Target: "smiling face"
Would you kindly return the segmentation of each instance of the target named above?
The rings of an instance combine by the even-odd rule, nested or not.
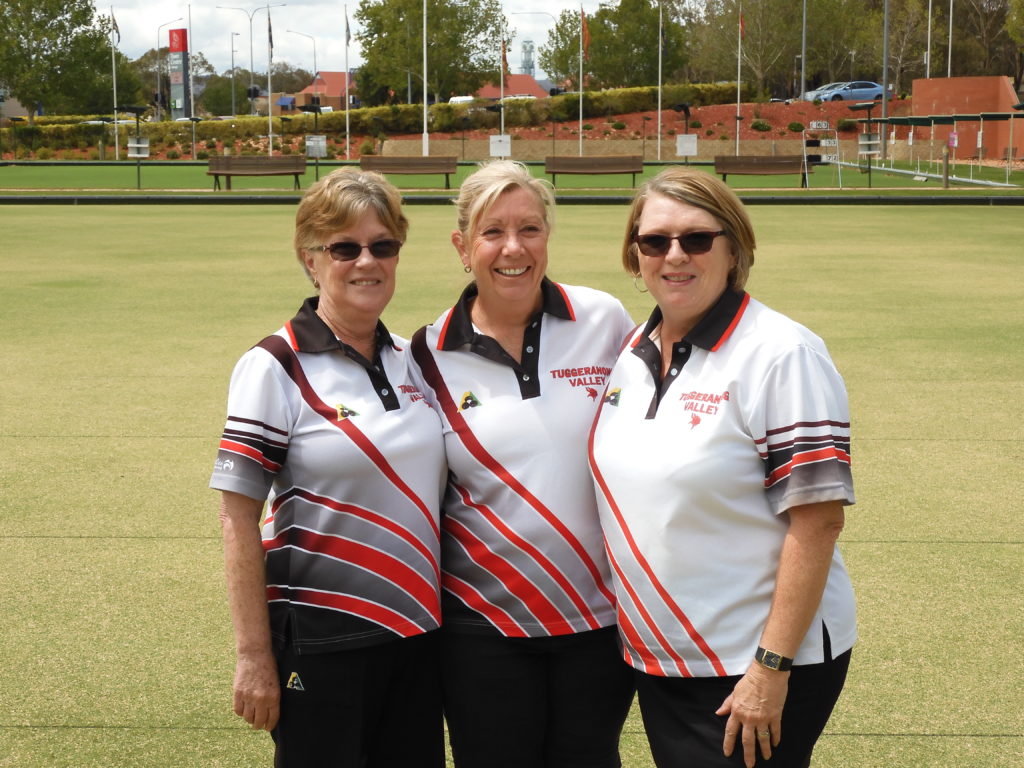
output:
[[[540,284],[546,272],[549,229],[541,202],[531,190],[516,186],[501,194],[489,208],[480,215],[469,232],[453,231],[452,240],[464,265],[471,269],[478,287],[478,302],[489,309],[504,312],[531,312],[541,305]]]
[[[694,327],[726,289],[730,271],[735,263],[731,242],[727,236],[714,238],[712,248],[704,254],[690,255],[683,251],[678,241],[673,241],[665,256],[638,255],[640,274],[663,314],[663,333],[673,340],[681,338]],[[655,193],[648,199],[637,222],[637,236],[657,234],[675,237],[693,232],[719,231],[723,225],[707,211]]]
[[[363,248],[358,257],[351,261],[335,260],[327,250],[303,249],[304,262],[309,273],[320,286],[320,310],[344,327],[352,329],[375,325],[394,293],[396,273],[399,257],[379,259],[373,257],[367,248]],[[366,245],[382,240],[392,240],[396,237],[381,221],[373,209],[368,209],[353,225],[345,229],[331,232],[323,237],[322,244],[327,245],[339,242],[350,242]]]

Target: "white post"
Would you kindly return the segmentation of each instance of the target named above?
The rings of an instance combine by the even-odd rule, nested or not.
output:
[[[266,7],[268,22],[268,59],[267,88],[268,96],[267,100],[268,110],[268,156],[273,156],[273,146],[272,139],[273,135],[272,122],[272,55],[273,51],[272,36],[272,27],[271,18],[270,7],[269,3]]]
[[[344,92],[345,98],[345,123],[346,145],[346,160],[350,159],[350,120],[349,110],[350,106],[349,89],[349,60],[348,56],[349,52],[350,34],[349,24],[347,14],[347,5],[344,6],[345,22],[345,33],[346,37],[345,44],[345,88]]]
[[[116,28],[116,21],[114,18],[113,8],[111,5],[111,17],[113,21],[113,27],[111,31],[111,47],[112,69],[113,93],[113,112],[114,126],[115,148],[115,160],[120,160],[119,141],[118,109],[116,66],[116,45],[113,40],[114,31]]]
[[[741,97],[741,69],[743,30],[742,4],[740,1],[737,6],[738,8],[738,30],[737,77],[736,105],[735,126],[735,155],[739,157],[740,139]]]
[[[423,115],[422,156],[429,156],[428,110],[427,45],[427,0],[423,0],[423,37],[422,56],[423,62],[422,66],[423,72]]]
[[[659,0],[658,7],[659,13],[658,52],[658,83],[657,106],[657,126],[656,157],[659,162],[661,158],[662,130],[662,93],[663,39],[663,5]]]
[[[953,0],[950,0],[948,24],[949,24],[948,36],[947,59],[947,78],[951,78],[951,62],[953,26]]]
[[[581,3],[580,18],[579,47],[579,80],[578,109],[578,156],[583,156],[583,61],[584,48],[583,47],[583,39],[585,19],[584,12]]]
[[[933,0],[928,0],[927,40],[925,60],[926,68],[926,79],[930,79],[931,48],[932,28],[932,8]]]

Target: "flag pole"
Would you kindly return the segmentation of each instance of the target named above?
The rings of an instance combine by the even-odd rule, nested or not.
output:
[[[113,38],[115,32],[118,36],[118,43],[120,35],[113,10],[113,6],[110,6],[112,24],[111,35],[111,48],[112,70],[113,92],[113,111],[115,146],[115,160],[120,160],[118,115],[117,104],[116,51],[116,44]]]
[[[268,130],[268,156],[273,156],[272,101],[272,65],[273,45],[271,19],[270,5],[268,4],[266,8],[268,20],[268,63],[267,82]]]
[[[739,12],[738,17],[737,89],[736,96],[735,137],[735,155],[739,157],[740,151],[740,132],[741,110],[741,72],[743,29],[742,2],[738,2],[738,8]]]
[[[580,20],[579,49],[579,68],[578,121],[578,156],[583,157],[583,67],[584,49],[583,40],[586,23],[584,12],[581,3]]]
[[[661,161],[662,125],[662,67],[663,45],[663,29],[662,2],[659,1],[659,34],[658,57],[658,90],[657,107],[658,111],[657,124],[657,160]]]
[[[350,106],[349,89],[349,55],[350,31],[347,13],[347,5],[344,6],[345,24],[345,96],[345,124],[346,146],[346,160],[350,160],[350,117],[349,110]]]
[[[505,56],[505,42],[503,38],[501,42],[500,54],[499,73],[500,77],[499,90],[499,98],[500,132],[502,138],[505,134],[504,103]]]

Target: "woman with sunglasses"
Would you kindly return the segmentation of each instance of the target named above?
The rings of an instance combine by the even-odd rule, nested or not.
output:
[[[586,457],[586,439],[611,362],[633,324],[621,303],[603,292],[553,282],[546,276],[554,200],[549,183],[534,178],[521,163],[501,161],[486,164],[461,184],[453,243],[466,272],[474,277],[457,302],[433,324],[415,333],[411,347],[425,394],[441,416],[450,471],[442,527],[443,604],[442,657],[445,714],[456,768],[618,768],[618,737],[633,697],[632,675],[618,648],[613,594]]]
[[[631,206],[622,254],[626,271],[644,283],[657,304],[647,323],[632,333],[613,369],[593,430],[590,455],[604,533],[614,571],[624,652],[635,668],[639,702],[652,752],[658,767],[761,765],[795,768],[805,765],[842,689],[856,633],[853,589],[835,543],[844,523],[844,506],[854,502],[849,453],[849,417],[845,387],[821,339],[802,326],[759,303],[743,290],[754,257],[755,237],[744,206],[725,184],[700,171],[673,167],[641,187]]]
[[[309,188],[299,205],[294,236],[295,255],[319,294],[305,301],[294,318],[243,355],[231,377],[227,420],[210,486],[220,490],[228,594],[236,641],[234,710],[254,728],[270,730],[276,745],[275,765],[389,768],[437,768],[445,764],[437,644],[439,623],[439,503],[446,471],[439,419],[409,381],[404,341],[391,336],[379,318],[394,293],[397,264],[408,226],[397,190],[380,175],[347,168],[333,172]]]

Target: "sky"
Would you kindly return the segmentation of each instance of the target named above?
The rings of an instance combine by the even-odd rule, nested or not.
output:
[[[113,11],[121,36],[117,49],[133,60],[156,46],[159,33],[159,46],[168,46],[168,29],[187,28],[191,17],[190,51],[202,53],[219,73],[231,67],[231,43],[233,39],[235,65],[248,69],[250,57],[250,12],[252,16],[252,58],[255,71],[267,71],[267,15],[265,7],[232,0],[206,0],[190,3],[153,3],[149,0],[114,0],[112,5],[96,0],[97,15],[108,16]],[[275,61],[285,61],[298,68],[313,70],[314,39],[316,51],[316,68],[322,71],[343,71],[345,67],[345,3],[337,0],[278,0],[287,4],[282,7],[271,7]],[[537,51],[547,40],[548,34],[562,10],[580,8],[579,0],[504,0],[503,5],[510,27],[517,32],[507,52],[511,73],[521,73],[524,40],[534,41],[535,76],[541,80],[546,74],[536,65]],[[359,1],[355,0],[346,5],[352,37],[349,49],[349,67],[354,68],[363,63],[356,35],[359,29],[353,17]],[[600,0],[585,0],[581,6],[589,14],[597,11]],[[244,10],[219,10],[216,5],[233,6]]]

